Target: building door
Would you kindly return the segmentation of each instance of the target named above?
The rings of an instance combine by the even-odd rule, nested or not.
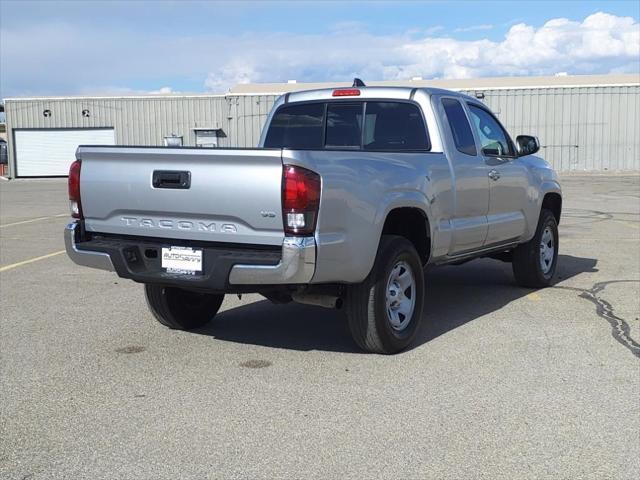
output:
[[[27,177],[67,176],[70,164],[75,160],[75,154],[79,145],[115,145],[114,128],[98,128],[96,129],[18,129],[14,130],[16,167],[16,176]]]

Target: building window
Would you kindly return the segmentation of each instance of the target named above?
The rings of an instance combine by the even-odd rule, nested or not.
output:
[[[183,137],[172,134],[172,135],[164,137],[164,146],[171,147],[181,147],[183,144]]]
[[[217,130],[195,130],[195,140],[196,147],[211,148],[218,147],[218,134]]]

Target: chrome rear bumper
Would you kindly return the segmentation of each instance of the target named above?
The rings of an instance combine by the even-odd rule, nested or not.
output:
[[[276,265],[235,264],[228,271],[228,283],[232,285],[267,285],[290,284],[302,284],[310,282],[315,272],[316,248],[315,239],[311,237],[285,237],[283,241],[281,259]],[[73,262],[79,265],[110,271],[117,271],[109,253],[81,249],[77,248],[78,223],[70,223],[65,228],[65,245],[67,253]],[[122,271],[122,262],[115,258]],[[219,278],[222,283],[227,279]],[[122,272],[120,276],[125,276]]]
[[[315,271],[316,246],[314,237],[285,237],[282,246],[282,257],[279,263],[273,266],[261,265],[234,265],[229,276],[229,283],[237,285],[268,284],[301,284],[310,282]]]
[[[65,240],[65,247],[68,255],[73,262],[79,265],[110,271],[116,271],[110,257],[107,253],[82,250],[78,250],[76,246],[76,237],[78,229],[78,223],[69,223],[65,228],[64,238]]]

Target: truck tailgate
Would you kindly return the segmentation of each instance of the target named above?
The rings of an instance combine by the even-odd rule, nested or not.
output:
[[[76,157],[81,160],[81,203],[87,231],[116,234],[246,244],[280,245],[284,239],[281,205],[282,162],[280,150],[256,149],[147,148],[143,147],[88,147],[80,146]],[[185,174],[179,177],[171,172],[188,172],[190,183],[188,187],[176,188],[176,178],[185,179]],[[161,186],[153,184],[154,172],[168,181]]]

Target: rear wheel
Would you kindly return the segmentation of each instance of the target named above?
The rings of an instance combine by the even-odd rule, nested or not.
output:
[[[536,232],[534,236],[529,242],[519,245],[513,252],[512,266],[515,278],[519,285],[531,288],[543,288],[549,286],[556,270],[559,244],[557,221],[550,210],[542,209]]]
[[[372,271],[365,281],[360,284],[350,286],[347,291],[346,309],[351,333],[358,346],[368,352],[389,354],[398,352],[406,348],[413,340],[420,324],[424,301],[424,278],[420,258],[415,248],[407,239],[398,236],[384,235],[381,240],[376,260]]]
[[[210,294],[191,291],[175,287],[167,287],[145,284],[145,294],[148,307],[156,319],[162,324],[172,329],[189,330],[201,327],[208,323],[217,313],[224,299],[224,294]]]

